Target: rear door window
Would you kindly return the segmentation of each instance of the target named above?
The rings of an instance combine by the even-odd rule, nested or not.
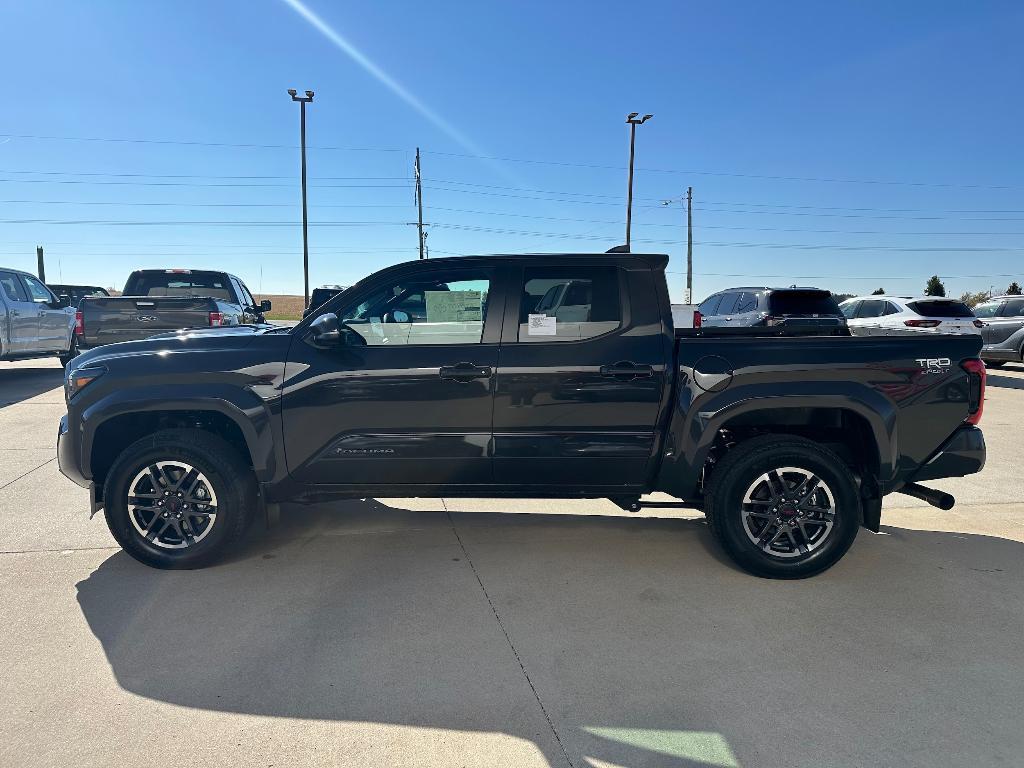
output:
[[[841,311],[846,318],[850,319],[854,318],[862,302],[858,301],[853,301],[841,305]]]
[[[0,287],[8,300],[19,302],[29,302],[28,295],[21,283],[16,274],[8,272],[0,272]]]
[[[741,294],[738,292],[730,292],[723,295],[722,299],[717,311],[717,314],[722,315],[730,315],[735,312]]]
[[[1001,306],[1000,304],[996,303],[992,304],[987,304],[978,306],[973,309],[975,316],[980,318],[987,317],[992,317],[996,315]]]
[[[1001,312],[1002,316],[1013,317],[1018,317],[1024,315],[1024,299],[1013,299],[1006,301]]]
[[[534,267],[525,269],[521,296],[518,341],[523,342],[562,342],[577,341],[603,335],[621,327],[622,315],[618,267],[570,267]]]
[[[773,292],[769,298],[769,311],[771,315],[825,315],[840,316],[841,314],[837,303],[830,292],[821,290],[786,290]]]
[[[741,292],[735,311],[737,314],[750,312],[756,310],[758,303],[758,294],[750,291]]]
[[[222,273],[190,272],[138,272],[132,274],[127,282],[124,296],[152,296],[207,297],[231,301],[232,299],[230,286]]]
[[[937,300],[933,301],[922,301],[910,302],[907,306],[916,313],[925,317],[938,317],[961,318],[975,317],[973,311],[963,302],[952,300]]]

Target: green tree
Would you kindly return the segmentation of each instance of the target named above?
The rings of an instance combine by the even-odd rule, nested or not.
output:
[[[872,295],[885,295],[885,291],[884,288],[880,287],[872,291]]]
[[[972,308],[989,300],[991,295],[986,291],[974,293],[968,291],[962,294],[960,298],[960,301]]]
[[[1022,289],[1018,282],[1013,281],[1006,290],[1006,294],[1011,295],[1022,295]]]
[[[946,296],[945,286],[937,275],[934,275],[928,279],[925,290],[925,295],[942,297]]]

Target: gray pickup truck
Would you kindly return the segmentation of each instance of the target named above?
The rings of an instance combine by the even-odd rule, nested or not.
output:
[[[66,297],[58,297],[41,281],[31,274],[8,268],[0,268],[0,360],[6,360],[48,357],[59,357],[64,366],[74,355],[73,330],[75,321]]]
[[[83,350],[117,342],[140,340],[157,334],[192,328],[260,324],[264,322],[264,313],[270,310],[272,302],[264,300],[258,306],[250,291],[240,279],[226,272],[182,269],[137,270],[129,276],[121,297],[83,297],[76,314],[75,331],[78,349]]]

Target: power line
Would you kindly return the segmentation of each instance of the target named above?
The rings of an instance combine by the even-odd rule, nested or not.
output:
[[[248,188],[261,188],[265,187],[284,188],[293,188],[295,183],[273,183],[257,182],[205,183],[170,181],[161,182],[147,181],[94,180],[76,179],[20,179],[0,178],[0,182],[19,184],[55,184],[80,185],[148,186],[165,187]],[[344,188],[363,189],[392,188],[409,189],[409,183],[404,184],[310,184],[309,187],[324,188]]]
[[[221,148],[274,149],[299,149],[299,145],[190,141],[182,140],[144,139],[109,137],[78,137],[24,134],[0,134],[0,138],[39,140],[113,143],[144,144],[214,147]],[[356,152],[405,152],[409,150],[398,148],[364,147],[320,146],[307,145],[307,149]]]
[[[644,168],[638,167],[637,171],[657,173],[747,178],[776,181],[790,181],[880,185],[910,186],[932,188],[1010,190],[1020,189],[1021,185],[993,185],[971,184],[959,182],[931,182],[829,177],[811,177],[744,173],[728,171],[714,171],[689,169]],[[625,166],[579,163],[536,159],[503,157],[432,151],[427,154],[481,160],[492,162],[508,162],[619,171],[625,170]]]

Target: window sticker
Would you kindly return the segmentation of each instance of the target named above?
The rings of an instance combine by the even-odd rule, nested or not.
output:
[[[482,292],[471,290],[469,291],[424,291],[427,318],[427,322],[453,322],[482,321]]]
[[[557,335],[556,317],[543,314],[528,314],[528,335],[535,336],[553,336]]]

